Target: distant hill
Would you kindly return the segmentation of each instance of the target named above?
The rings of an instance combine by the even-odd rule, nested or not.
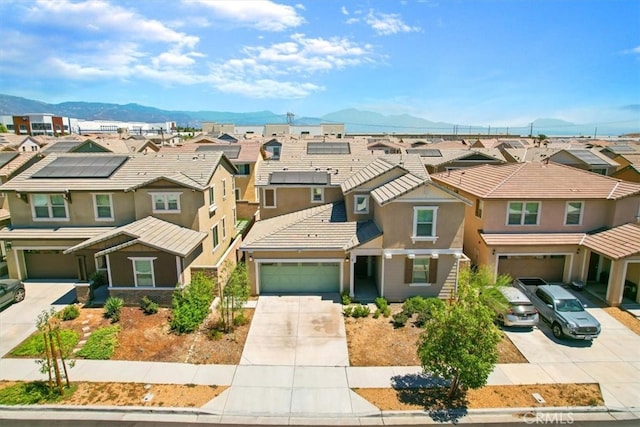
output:
[[[270,111],[245,112],[193,111],[170,111],[133,103],[124,105],[106,103],[84,102],[63,102],[56,105],[14,96],[0,94],[0,115],[18,115],[28,113],[47,113],[87,120],[112,120],[116,121],[157,122],[175,121],[178,126],[200,127],[203,121],[212,121],[220,123],[231,123],[242,126],[287,123],[286,114],[277,114]],[[316,125],[322,123],[344,123],[348,133],[357,133],[440,134],[463,134],[472,133],[490,136],[508,132],[506,127],[492,128],[466,124],[460,125],[444,122],[435,122],[406,114],[396,115],[384,115],[379,113],[354,109],[346,109],[327,114],[319,118],[313,117],[295,117],[294,123],[298,125]],[[618,135],[626,133],[640,132],[640,124],[636,122],[626,122],[611,124],[577,124],[553,118],[541,118],[533,121],[533,135],[542,133],[551,136],[589,136]],[[530,130],[530,123],[508,128],[511,134],[528,135]]]

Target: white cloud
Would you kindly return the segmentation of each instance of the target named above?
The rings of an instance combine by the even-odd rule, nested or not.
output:
[[[378,35],[391,35],[399,33],[416,32],[422,30],[418,27],[413,27],[406,24],[398,14],[393,14],[377,13],[372,10],[370,10],[368,14],[363,20],[374,29]]]
[[[349,14],[349,13],[348,9],[344,6],[342,6],[341,9],[341,13],[346,16],[350,15]]]
[[[304,10],[304,6],[300,5],[292,6],[281,4],[268,0],[253,1],[249,0],[219,1],[203,0],[185,0],[186,3],[201,5],[213,11],[216,16],[227,20],[238,25],[252,27],[264,31],[282,31],[300,26],[305,22],[304,18],[297,13],[296,8]]]
[[[640,46],[637,46],[637,47],[629,49],[623,51],[623,54],[640,55]]]

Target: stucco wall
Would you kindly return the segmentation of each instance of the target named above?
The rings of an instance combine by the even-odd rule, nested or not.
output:
[[[324,187],[324,201],[320,202],[311,202],[311,188],[314,186],[306,186],[302,187],[272,187],[276,189],[276,208],[264,207],[264,198],[261,194],[260,210],[261,214],[261,219],[267,219],[276,216],[298,211],[317,206],[342,200],[342,193],[340,187]]]

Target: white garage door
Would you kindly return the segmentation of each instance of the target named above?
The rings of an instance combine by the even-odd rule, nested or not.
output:
[[[563,255],[546,255],[542,256],[499,256],[498,267],[498,274],[509,274],[512,278],[521,277],[540,277],[549,282],[562,282],[566,257]]]
[[[260,276],[260,293],[324,293],[339,292],[340,288],[340,264],[327,262],[301,263],[283,262],[281,263],[261,263],[259,268]]]

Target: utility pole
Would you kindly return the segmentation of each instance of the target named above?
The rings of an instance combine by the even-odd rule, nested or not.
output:
[[[594,139],[598,138],[597,137],[597,131],[598,129],[596,125],[594,133]]]
[[[488,135],[490,135],[491,131],[491,127],[489,124],[488,129]]]
[[[532,137],[533,133],[533,122],[531,122],[530,125],[530,132],[529,137]]]

